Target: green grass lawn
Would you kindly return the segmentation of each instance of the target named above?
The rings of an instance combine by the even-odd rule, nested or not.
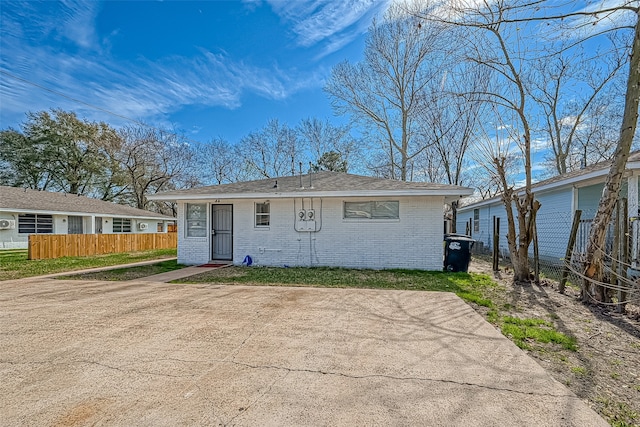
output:
[[[96,280],[119,281],[133,280],[180,269],[186,267],[185,265],[176,263],[178,261],[174,259],[147,265],[125,268],[121,268],[89,273],[71,275],[57,276],[56,279],[89,280]]]
[[[0,280],[8,280],[55,273],[78,270],[89,268],[101,267],[158,259],[167,258],[176,256],[176,249],[162,249],[156,250],[126,253],[111,254],[88,257],[66,257],[54,259],[42,260],[27,260],[27,250],[0,250]]]
[[[201,283],[244,284],[282,286],[288,285],[351,288],[413,290],[454,292],[462,298],[487,307],[493,306],[491,300],[486,298],[484,294],[490,294],[489,290],[498,286],[490,277],[484,275],[461,273],[450,273],[434,271],[404,270],[361,270],[338,268],[329,268],[319,267],[315,268],[237,267],[225,267],[175,281],[175,283]]]

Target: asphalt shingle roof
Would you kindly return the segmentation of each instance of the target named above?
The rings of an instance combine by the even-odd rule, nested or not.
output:
[[[24,210],[50,212],[60,212],[87,213],[120,217],[132,217],[162,219],[168,220],[174,218],[156,213],[131,207],[77,195],[4,186],[0,186],[0,210]]]
[[[186,190],[180,190],[161,193],[151,197],[155,200],[178,199],[182,196],[212,195],[266,194],[308,193],[311,197],[312,193],[350,192],[373,191],[382,193],[398,191],[421,191],[425,194],[432,192],[445,192],[450,195],[459,194],[470,194],[471,188],[444,184],[438,184],[419,182],[408,182],[370,177],[337,172],[325,171],[311,174],[282,177],[202,187]]]

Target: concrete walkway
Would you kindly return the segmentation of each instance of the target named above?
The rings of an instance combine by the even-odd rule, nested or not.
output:
[[[230,264],[225,266],[207,267],[196,266],[186,267],[181,269],[154,275],[138,279],[136,281],[151,282],[162,282],[166,283],[170,282],[174,280],[181,279],[202,273],[216,269],[223,268],[230,266]]]
[[[0,426],[45,425],[172,426],[180,425],[255,426],[556,426],[607,427],[605,421],[453,293],[380,290],[229,286],[204,284],[187,285],[140,281],[118,282],[40,279],[0,281],[0,397]]]

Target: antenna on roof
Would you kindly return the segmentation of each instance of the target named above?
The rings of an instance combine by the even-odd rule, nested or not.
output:
[[[309,186],[312,190],[313,187],[312,180],[312,162],[309,162]]]
[[[303,187],[302,178],[302,162],[299,162],[299,173],[300,187],[301,189],[305,187]]]

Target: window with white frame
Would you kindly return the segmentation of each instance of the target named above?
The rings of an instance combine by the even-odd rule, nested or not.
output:
[[[22,214],[18,216],[18,232],[22,234],[48,234],[53,233],[53,219],[52,215],[32,214]]]
[[[270,225],[270,204],[267,202],[263,203],[255,203],[255,227],[266,227]]]
[[[113,218],[113,233],[130,233],[131,231],[131,219],[125,218]]]
[[[399,201],[360,201],[356,202],[344,202],[344,219],[399,219]]]
[[[479,209],[474,209],[473,213],[474,217],[473,222],[473,231],[475,232],[479,232],[480,230],[480,218]]]
[[[207,237],[206,222],[206,216],[207,204],[186,204],[186,237]]]

